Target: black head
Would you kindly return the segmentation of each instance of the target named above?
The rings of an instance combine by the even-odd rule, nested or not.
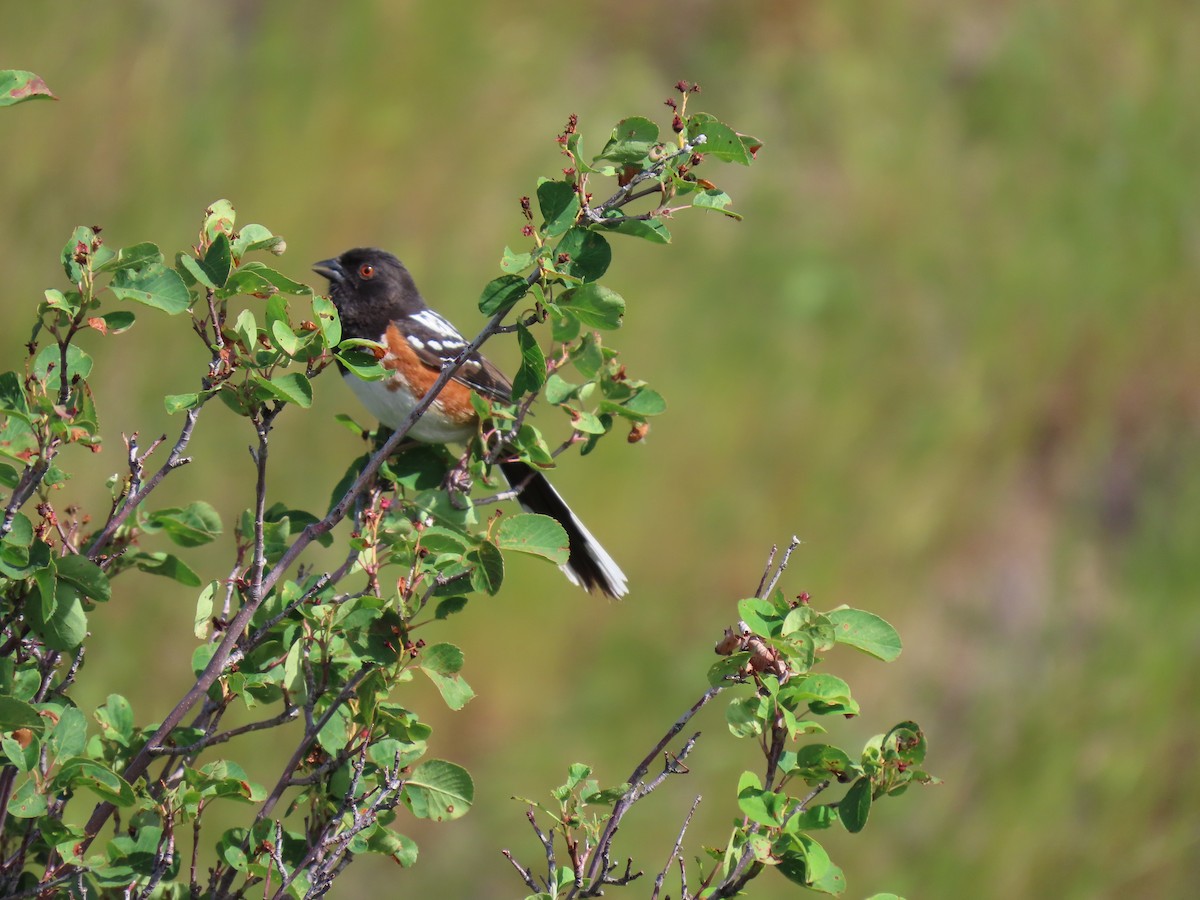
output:
[[[393,254],[374,248],[356,248],[346,251],[336,258],[320,261],[312,269],[330,281],[330,299],[337,305],[347,337],[362,337],[374,340],[383,334],[389,321],[421,311],[426,305],[407,269]]]

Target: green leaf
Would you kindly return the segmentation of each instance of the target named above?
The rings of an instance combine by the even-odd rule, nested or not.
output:
[[[410,867],[416,864],[418,857],[418,845],[411,838],[383,827],[379,826],[372,831],[367,842],[367,848],[369,852],[385,855],[390,857],[403,867]]]
[[[735,162],[748,166],[752,160],[752,156],[738,134],[733,129],[706,113],[697,113],[689,118],[687,126],[688,139],[695,145],[698,152],[727,161]]]
[[[228,199],[219,199],[211,204],[206,210],[206,214],[203,225],[203,230],[207,241],[211,242],[220,234],[232,234],[236,218],[236,214],[233,206]]]
[[[336,708],[331,716],[318,733],[318,743],[327,753],[336,754],[343,750],[349,742],[353,726],[352,714],[344,702]]]
[[[738,804],[741,811],[754,822],[773,827],[779,827],[788,802],[786,795],[764,790],[756,773],[745,771],[740,778],[738,785]]]
[[[512,274],[500,276],[488,283],[483,290],[478,303],[480,311],[486,315],[493,315],[502,311],[506,311],[518,302],[528,291],[528,284],[525,278]]]
[[[29,410],[21,380],[14,371],[0,373],[0,413],[16,412],[26,416]]]
[[[424,648],[420,658],[420,667],[435,685],[450,709],[458,710],[464,707],[476,694],[459,674],[463,663],[463,654],[459,648],[449,643],[440,643]]]
[[[238,230],[232,241],[231,248],[233,253],[239,260],[250,252],[258,250],[266,250],[277,255],[285,249],[286,243],[282,237],[274,235],[266,227],[259,224],[249,224]]]
[[[848,608],[843,608],[828,613],[828,619],[834,624],[836,641],[859,649],[884,661],[892,661],[900,655],[902,648],[901,639],[895,628],[882,618],[869,612]]]
[[[491,595],[496,595],[503,580],[504,572],[503,556],[495,544],[485,540],[464,556],[464,560],[472,566],[470,579],[473,589],[483,591]]]
[[[326,348],[336,348],[341,341],[342,333],[342,327],[336,307],[329,299],[316,294],[312,302],[314,315],[325,344]]]
[[[109,601],[111,594],[108,578],[98,566],[82,555],[67,555],[56,560],[56,570],[58,578],[68,582],[91,599],[100,602]]]
[[[53,344],[43,347],[35,358],[32,369],[34,376],[40,380],[45,380],[53,374],[53,378],[56,383],[60,376],[59,367],[62,359],[59,347]],[[93,359],[75,344],[68,344],[66,356],[68,380],[76,376],[87,379],[93,368]]]
[[[157,245],[151,242],[141,242],[119,250],[103,263],[99,265],[93,264],[93,269],[98,272],[115,272],[126,269],[136,269],[143,268],[163,262],[163,256]]]
[[[547,377],[544,396],[547,402],[556,405],[563,403],[575,396],[580,386],[568,382],[555,373],[551,373]]]
[[[84,751],[87,743],[87,721],[82,711],[74,706],[62,708],[59,719],[46,739],[46,746],[56,763],[80,754]]]
[[[693,206],[697,208],[714,210],[730,218],[740,221],[743,217],[739,214],[726,208],[731,201],[730,195],[716,188],[702,191],[695,194],[692,199]]]
[[[786,828],[790,831],[806,831],[827,829],[839,821],[838,807],[834,804],[821,804],[811,806],[789,817]]]
[[[66,581],[58,581],[56,588],[52,610],[47,616],[44,604],[32,603],[26,604],[26,613],[30,627],[40,636],[47,646],[55,650],[68,651],[80,646],[87,634],[87,618],[82,606],[78,589]]]
[[[871,780],[865,776],[855,780],[838,805],[838,815],[849,833],[859,833],[865,826],[870,812],[872,797],[872,789]]]
[[[207,636],[214,608],[214,601],[220,583],[212,580],[203,590],[198,597],[194,620],[194,634],[197,639],[204,640]]]
[[[608,429],[603,419],[587,411],[573,411],[571,424],[573,429],[584,434],[600,435],[605,433]]]
[[[624,119],[617,123],[608,141],[597,159],[607,159],[614,162],[630,164],[637,163],[645,159],[653,147],[658,143],[659,131],[658,125],[649,119],[635,116]]]
[[[560,254],[566,254],[569,258],[566,269],[566,273],[585,282],[597,281],[607,270],[611,262],[612,252],[609,243],[600,233],[578,227],[571,227],[553,250],[553,255],[556,259]],[[562,272],[562,266],[558,263],[558,269]]]
[[[211,505],[203,501],[196,501],[183,508],[168,508],[150,514],[145,521],[145,526],[150,531],[163,530],[175,544],[185,547],[195,547],[211,542],[222,533],[223,528],[219,515]]]
[[[763,719],[764,703],[763,699],[757,696],[738,698],[732,701],[726,709],[726,723],[734,737],[745,738],[763,733]]]
[[[775,607],[770,601],[760,598],[752,597],[740,600],[737,605],[739,617],[754,634],[764,637],[772,637],[779,633],[780,624]]]
[[[296,334],[289,321],[286,301],[280,295],[274,295],[266,303],[267,332],[273,346],[290,356],[295,356],[300,346],[300,339]]]
[[[45,796],[39,791],[34,779],[30,778],[22,782],[14,792],[8,808],[8,814],[17,819],[32,819],[43,815],[47,812],[48,806]]]
[[[714,687],[727,686],[731,677],[737,677],[750,660],[751,654],[747,651],[742,651],[720,659],[709,668],[707,675],[709,684]]]
[[[630,398],[620,405],[625,411],[639,417],[646,417],[663,414],[667,407],[665,400],[658,392],[648,388],[642,388]]]
[[[124,746],[129,746],[129,742],[133,738],[135,722],[132,708],[128,700],[121,695],[113,693],[109,695],[104,706],[97,710],[96,716],[105,732],[104,736],[116,740]]]
[[[546,359],[535,337],[524,324],[517,323],[517,337],[521,355],[521,364],[513,380],[512,394],[514,398],[537,392],[546,381]]]
[[[893,727],[883,739],[882,746],[886,756],[892,756],[909,766],[922,764],[926,758],[927,744],[924,734],[916,722],[906,721]]]
[[[232,256],[229,236],[223,232],[215,237],[205,253],[201,264],[211,283],[212,288],[222,288],[228,280],[232,267]]]
[[[76,256],[80,254],[90,258],[92,244],[97,236],[94,230],[86,226],[77,226],[62,249],[60,259],[67,277],[73,284],[79,282],[83,276],[83,270],[80,263],[76,261]]]
[[[435,619],[442,620],[465,609],[468,602],[468,598],[461,596],[452,596],[440,601],[435,610]]]
[[[443,760],[432,759],[420,764],[406,779],[401,799],[416,817],[441,821],[450,820],[463,816],[469,809],[474,799],[474,785],[468,772],[460,766]]]
[[[352,373],[363,380],[374,381],[381,380],[389,375],[388,371],[383,368],[377,356],[371,351],[353,343],[352,339],[342,341],[336,354],[337,359]],[[379,346],[374,342],[367,342],[372,346]]]
[[[565,181],[555,181],[548,180],[540,182],[536,191],[540,210],[544,219],[541,230],[546,237],[553,237],[564,233],[572,227],[580,211],[580,202],[573,183]]]
[[[534,254],[529,252],[518,253],[506,246],[501,260],[500,267],[505,273],[518,273],[531,266],[533,262]]]
[[[586,327],[604,329],[615,329],[621,326],[625,309],[625,300],[615,292],[598,284],[590,283],[565,291],[558,297],[556,304],[559,308],[570,313]]]
[[[582,375],[589,380],[595,377],[604,363],[604,354],[594,333],[588,333],[583,338],[578,347],[571,352],[571,361]]]
[[[789,773],[798,775],[810,784],[832,777],[842,784],[861,774],[861,769],[854,763],[846,752],[835,746],[824,744],[808,744],[797,750]]]
[[[0,732],[11,732],[24,727],[40,735],[45,728],[45,722],[34,707],[20,700],[10,696],[0,696]]]
[[[523,513],[502,518],[497,534],[497,544],[503,550],[509,550],[539,556],[559,566],[566,564],[569,556],[569,542],[566,532],[560,524],[549,516]]]
[[[255,374],[251,374],[251,380],[269,392],[273,397],[288,403],[293,403],[303,408],[308,408],[312,405],[313,393],[311,382],[302,372],[289,372],[275,377],[269,380]]]
[[[819,892],[835,895],[843,893],[846,887],[844,874],[839,867],[833,864],[824,848],[807,834],[788,834],[781,837],[776,849],[779,858],[779,871],[789,880]]]
[[[579,335],[581,329],[579,321],[573,317],[560,312],[554,307],[551,311],[551,335],[553,341],[565,344],[576,339]]]
[[[164,408],[169,415],[182,411],[196,408],[200,406],[202,401],[209,394],[202,392],[168,395],[164,396]]]
[[[51,91],[41,77],[31,72],[19,70],[0,70],[0,107],[10,106],[36,99],[58,99]]]
[[[188,566],[172,554],[161,552],[140,552],[136,554],[126,554],[126,558],[131,559],[141,571],[170,578],[186,586],[193,587],[198,587],[203,583],[198,575]]]
[[[158,258],[153,261],[142,259],[135,265],[118,270],[109,283],[109,289],[120,299],[135,301],[164,311],[172,315],[185,311],[192,303],[192,296],[179,273],[161,263],[161,254],[156,254]]]
[[[127,782],[113,771],[99,762],[83,757],[74,757],[65,761],[51,783],[56,790],[75,789],[81,787],[87,787],[103,799],[122,807],[132,806],[136,801],[132,788]]]
[[[251,261],[242,264],[230,279],[240,276],[260,279],[266,282],[273,288],[282,293],[297,296],[311,295],[315,293],[312,287],[303,283],[292,280],[276,270],[259,261]]]
[[[663,244],[670,243],[671,239],[670,232],[658,218],[645,220],[619,214],[592,226],[594,229],[617,233],[640,238],[654,243]]]
[[[122,333],[132,327],[135,322],[135,315],[132,311],[126,310],[120,310],[102,314],[99,318],[103,321],[107,334],[114,335]]]
[[[810,673],[799,678],[791,680],[781,690],[781,697],[786,697],[788,702],[800,704],[807,703],[814,714],[822,715],[831,714],[856,715],[859,711],[859,705],[851,696],[848,684],[836,676],[824,673]]]

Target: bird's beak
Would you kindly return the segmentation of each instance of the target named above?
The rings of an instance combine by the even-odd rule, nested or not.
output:
[[[327,279],[333,284],[339,284],[346,280],[346,272],[337,258],[324,260],[316,263],[312,266],[313,271],[321,275]]]

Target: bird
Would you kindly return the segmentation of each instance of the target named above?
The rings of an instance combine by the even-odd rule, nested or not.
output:
[[[386,427],[398,429],[432,386],[446,364],[456,359],[469,343],[449,321],[426,303],[409,271],[395,255],[379,248],[359,247],[314,264],[312,269],[330,282],[330,299],[338,310],[343,336],[378,342],[384,350],[380,362],[389,374],[381,381],[366,381],[341,365],[343,377],[362,405]],[[618,599],[628,592],[627,576],[566,503],[542,471],[512,457],[497,463],[524,510],[554,518],[565,530],[569,543],[568,561],[560,567],[570,582],[584,589]],[[408,432],[408,436],[422,442],[440,444],[465,442],[478,432],[479,418],[471,401],[471,393],[506,404],[512,402],[512,383],[495,364],[474,350]]]

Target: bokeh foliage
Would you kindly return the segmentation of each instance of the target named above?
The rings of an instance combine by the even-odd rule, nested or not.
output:
[[[915,896],[1013,896],[1180,895],[1195,881],[1200,775],[1176,764],[1196,743],[1198,518],[1197,177],[1200,125],[1194,112],[1200,13],[1185,4],[931,2],[899,5],[715,1],[615,7],[546,18],[543,6],[512,4],[471,10],[417,4],[135,4],[77,10],[31,5],[6,11],[5,65],[39,72],[62,98],[89,98],[65,118],[58,103],[27,104],[0,189],[5,309],[23,308],[59,277],[49,248],[80,221],[103,221],[111,234],[191,237],[192,211],[224,195],[288,235],[290,260],[318,259],[361,242],[389,247],[406,259],[430,298],[465,328],[499,236],[520,232],[514,189],[539,172],[565,109],[608,123],[651,87],[686,77],[704,84],[706,108],[734,109],[770,145],[736,207],[755,223],[690,229],[683,259],[648,249],[611,278],[655,285],[625,352],[673,404],[643,450],[605,454],[564,488],[630,573],[636,593],[618,608],[580,604],[531,567],[529,587],[478,613],[466,653],[494,689],[468,722],[434,723],[480,781],[530,796],[564,751],[588,758],[607,779],[627,769],[629,749],[695,688],[678,675],[678,693],[615,710],[603,698],[697,669],[730,598],[745,595],[768,538],[796,530],[805,541],[789,574],[827,607],[843,600],[881,612],[904,633],[908,651],[884,684],[859,675],[860,701],[887,719],[915,715],[934,741],[945,786],[873,818],[870,848],[829,846],[864,893],[885,888]],[[161,669],[134,672],[122,658],[121,641],[187,633],[192,609],[165,605],[150,585],[89,660],[141,704],[176,693],[171,672],[190,646],[163,642]],[[293,506],[318,505],[357,443],[343,428],[287,433],[296,448]],[[133,361],[94,348],[100,391],[125,398],[106,428],[165,430],[159,383],[143,386]],[[431,848],[413,875],[458,896],[511,893],[505,860],[470,867]],[[493,845],[512,835],[514,815],[498,792],[456,826]],[[244,488],[251,471],[239,446],[189,476]],[[350,396],[318,391],[313,419],[352,409]],[[719,765],[734,753],[714,716],[708,750]],[[82,462],[101,477],[121,467],[108,450]],[[8,329],[0,339],[11,359],[27,336]],[[165,346],[161,382],[172,381],[172,358],[188,350]],[[542,743],[572,724],[570,747]],[[531,682],[548,692],[536,709],[526,703]],[[631,842],[662,827],[630,822]]]

